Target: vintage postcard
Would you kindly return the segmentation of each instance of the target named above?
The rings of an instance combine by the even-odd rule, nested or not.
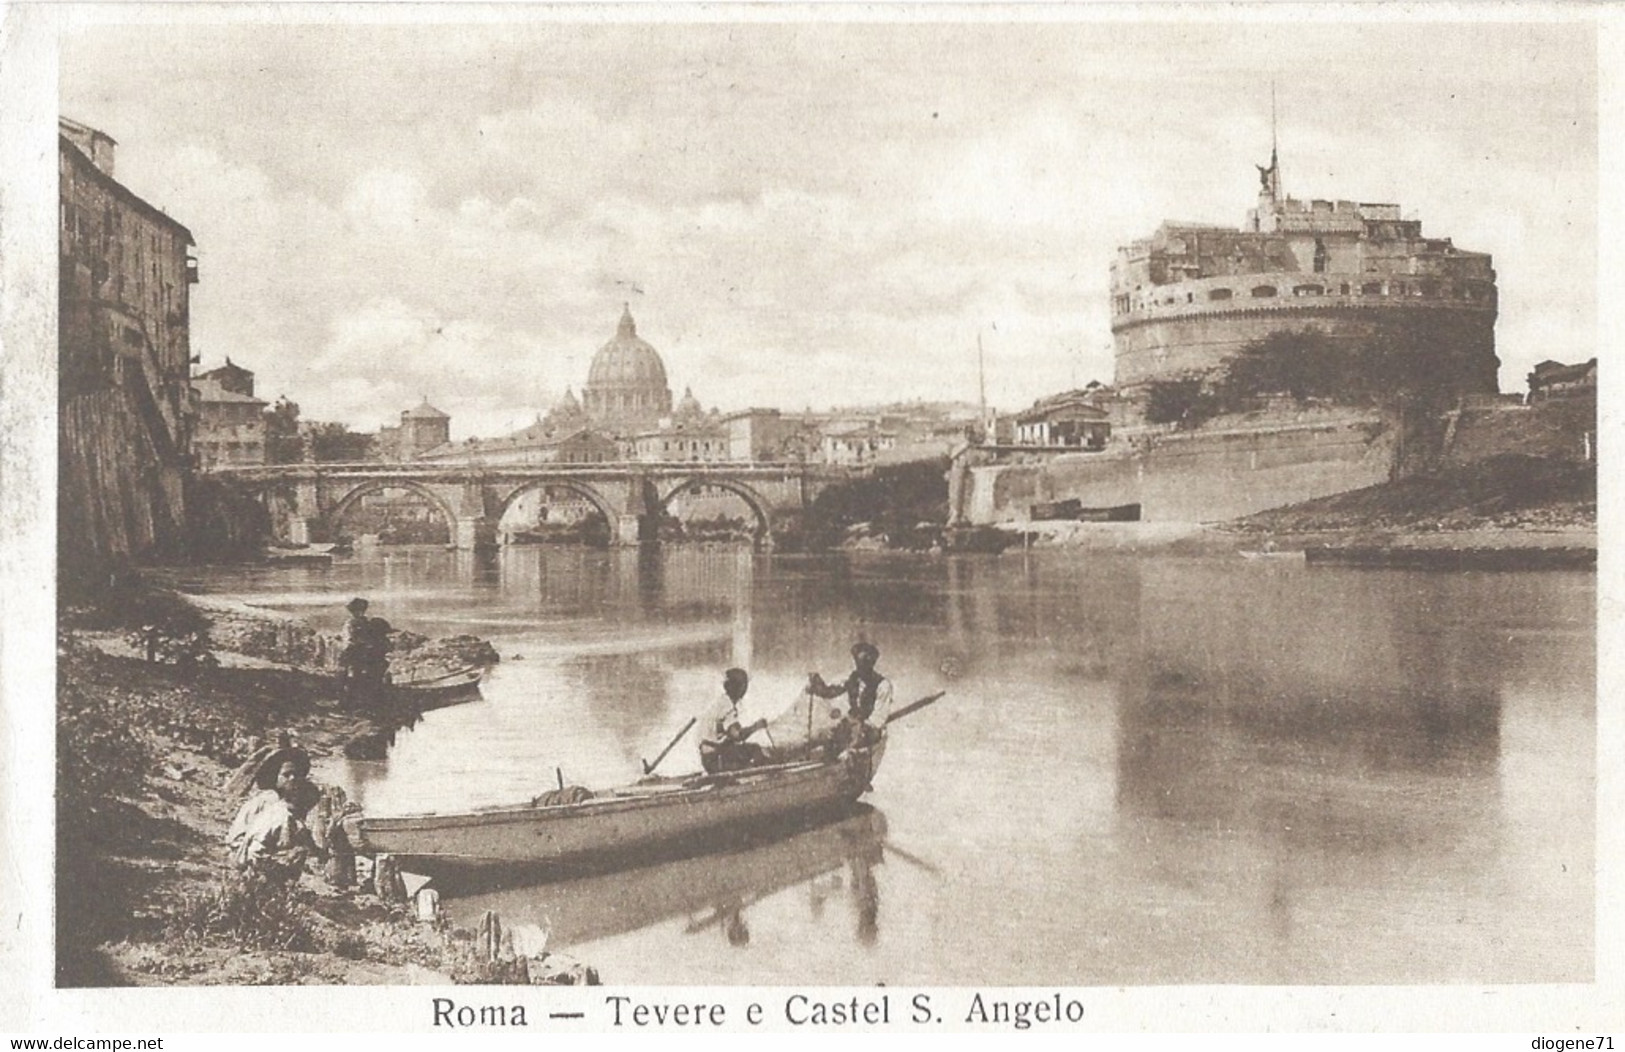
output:
[[[1620,721],[1598,658],[1614,634],[1601,486],[1616,256],[1617,18],[1595,7],[357,5],[13,5],[5,13],[5,695],[5,1034],[145,1042],[207,1031],[712,1035],[1191,1030],[1511,1032],[1554,1051],[1625,1043],[1618,936]]]

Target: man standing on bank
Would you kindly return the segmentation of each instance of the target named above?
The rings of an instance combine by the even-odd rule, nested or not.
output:
[[[738,706],[748,690],[749,678],[744,669],[732,668],[725,671],[723,685],[724,697],[708,716],[705,730],[707,737],[700,742],[701,763],[705,771],[712,774],[742,769],[762,764],[767,759],[761,746],[747,740],[752,734],[767,727],[766,718],[757,720],[748,727],[742,726]]]
[[[367,616],[368,600],[357,597],[346,605],[351,617],[346,626],[346,643],[339,660],[344,671],[345,697],[352,703],[377,701],[388,681],[388,661],[390,624],[383,619]]]
[[[867,745],[878,732],[869,722],[878,708],[883,722],[889,712],[892,700],[892,684],[875,668],[880,652],[876,646],[866,641],[853,646],[851,653],[855,668],[842,684],[827,684],[816,671],[809,676],[808,692],[816,697],[831,699],[845,695],[848,700],[848,709],[845,717],[836,730],[833,751],[838,754],[849,745]]]

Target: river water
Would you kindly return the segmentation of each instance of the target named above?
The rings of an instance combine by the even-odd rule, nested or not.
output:
[[[867,805],[840,820],[767,842],[611,875],[446,900],[462,924],[496,908],[526,949],[567,950],[616,984],[1011,984],[1583,982],[1593,978],[1596,584],[1591,573],[1437,573],[1326,568],[1230,555],[1184,558],[1048,551],[995,557],[765,556],[729,549],[610,550],[522,547],[491,555],[389,548],[327,567],[206,573],[196,585],[337,626],[348,597],[364,593],[395,626],[429,634],[478,633],[503,654],[477,702],[430,713],[379,762],[323,761],[317,776],[342,783],[372,813],[438,810],[527,799],[565,779],[593,788],[629,782],[685,721],[718,696],[721,669],[741,664],[753,675],[746,720],[788,706],[811,670],[844,675],[852,641],[872,639],[901,703],[943,689],[944,700],[898,724]],[[693,736],[674,749],[662,772],[698,769]]]

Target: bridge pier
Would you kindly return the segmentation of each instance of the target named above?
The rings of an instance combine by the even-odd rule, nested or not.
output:
[[[312,533],[312,518],[304,516],[290,516],[288,520],[288,542],[295,546],[307,545],[311,543]]]
[[[636,546],[642,541],[642,528],[640,516],[633,514],[621,514],[616,518],[611,538],[611,544],[615,546]]]
[[[458,550],[483,550],[497,547],[498,543],[496,524],[486,517],[467,517],[457,519],[453,533],[452,544]]]

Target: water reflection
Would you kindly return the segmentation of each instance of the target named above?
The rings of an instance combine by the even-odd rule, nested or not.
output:
[[[1238,559],[1016,554],[999,558],[766,557],[735,549],[534,549],[503,550],[493,566],[447,552],[393,552],[312,574],[224,576],[200,583],[321,617],[361,592],[397,625],[433,635],[470,631],[492,638],[504,656],[477,704],[435,713],[399,735],[386,763],[329,766],[375,812],[425,811],[526,799],[551,786],[555,767],[591,788],[625,783],[716,695],[720,670],[737,664],[753,674],[745,716],[773,715],[795,697],[809,669],[838,670],[856,637],[876,640],[899,703],[944,689],[947,699],[898,725],[872,799],[922,864],[875,866],[873,853],[830,848],[816,872],[790,861],[728,865],[690,859],[671,883],[718,892],[659,913],[638,912],[678,894],[602,878],[598,903],[539,889],[513,899],[617,981],[987,983],[1581,981],[1591,974],[1595,705],[1595,580],[1588,574],[1433,574],[1259,565]],[[665,760],[664,773],[697,768],[692,738]]]
[[[880,924],[880,897],[873,870],[882,863],[886,821],[881,811],[862,805],[845,818],[710,853],[612,873],[461,897],[449,904],[457,921],[474,924],[485,910],[496,910],[519,941],[558,950],[679,920],[676,930],[684,938],[715,936],[718,944],[741,949],[751,944],[751,911],[761,900],[795,889],[806,901],[805,915],[822,939],[873,945]],[[826,906],[836,900],[847,908],[833,913]],[[845,923],[833,923],[844,913]]]
[[[643,652],[581,654],[569,658],[561,665],[570,689],[579,692],[587,717],[593,725],[609,731],[628,758],[636,757],[639,745],[664,726],[671,699],[671,677],[666,668],[652,655]]]

